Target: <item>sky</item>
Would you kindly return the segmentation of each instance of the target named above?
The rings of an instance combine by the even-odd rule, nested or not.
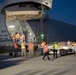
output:
[[[45,14],[49,14],[51,18],[61,21],[65,23],[67,23],[71,24],[76,25],[76,0],[53,0],[52,7],[52,9],[46,12],[48,13]]]
[[[76,25],[76,0],[53,0],[52,7],[53,8],[49,10],[45,13],[51,16],[50,17],[50,18],[61,21],[65,23]],[[5,0],[0,0],[0,2],[3,2]]]
[[[4,2],[4,0],[0,0],[0,2]]]

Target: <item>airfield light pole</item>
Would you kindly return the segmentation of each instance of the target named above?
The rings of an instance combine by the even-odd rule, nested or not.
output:
[[[44,20],[43,18],[44,14],[44,8],[42,4],[41,7],[41,15],[42,15],[41,19],[40,23],[41,21],[41,35],[40,33],[41,43],[43,41],[45,36],[44,33],[44,24],[43,26],[44,22],[43,24]]]

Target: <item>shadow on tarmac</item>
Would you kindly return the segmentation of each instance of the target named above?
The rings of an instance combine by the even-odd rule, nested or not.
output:
[[[2,57],[0,54],[0,69],[3,69],[11,66],[18,65],[20,61],[21,63],[23,60],[22,59],[18,59],[16,58],[15,60],[15,57],[6,55],[2,55]],[[16,59],[17,59],[17,60],[16,61]]]
[[[7,55],[8,54],[0,54],[0,70],[6,68],[11,67],[9,66],[14,66],[20,64],[21,62],[30,60],[31,58],[26,57],[25,59],[25,57],[23,58],[20,56],[16,57]],[[36,56],[32,57],[33,58],[40,56],[41,55],[34,55]]]

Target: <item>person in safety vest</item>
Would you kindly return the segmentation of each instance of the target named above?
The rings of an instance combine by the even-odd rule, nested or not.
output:
[[[46,41],[45,44],[45,45],[43,49],[43,59],[42,57],[43,61],[47,55],[48,60],[50,60],[49,55],[49,51],[48,46]]]
[[[29,58],[32,57],[33,57],[34,53],[34,45],[31,41],[28,46],[29,54]]]
[[[53,54],[53,58],[57,58],[57,56],[58,46],[57,42],[55,42],[52,44]]]
[[[16,32],[15,36],[15,40],[17,43],[17,45],[20,41],[20,33],[18,33]]]
[[[14,47],[14,51],[15,49],[14,56],[17,57],[18,56],[18,52],[19,48],[16,42],[15,41],[13,45]]]
[[[22,42],[21,45],[21,53],[22,57],[25,57],[26,55],[26,49],[25,42]]]
[[[43,55],[43,50],[46,42],[43,41],[41,44],[41,55]]]

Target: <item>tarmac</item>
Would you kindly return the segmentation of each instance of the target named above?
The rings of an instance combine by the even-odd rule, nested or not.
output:
[[[42,57],[44,56],[38,55],[40,56],[35,56],[32,58],[30,58],[26,57],[28,58],[16,57],[10,56],[7,54],[0,54],[0,75],[76,75],[76,54],[72,55],[65,56],[61,57],[59,54],[58,57],[59,58],[52,60],[47,60],[47,58],[44,60],[42,60]],[[51,54],[50,57],[52,59],[53,56]]]

